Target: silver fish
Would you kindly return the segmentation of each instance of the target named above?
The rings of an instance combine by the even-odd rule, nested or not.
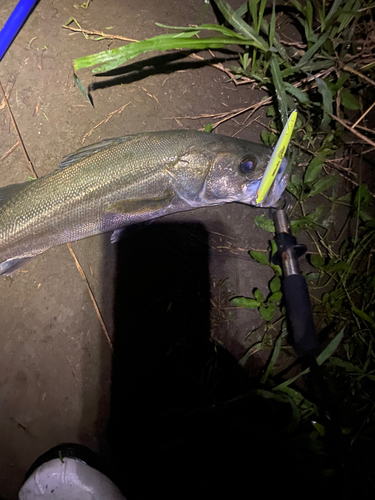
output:
[[[231,202],[238,202],[255,205],[256,192],[272,151],[264,146],[246,141],[204,132],[190,131],[165,131],[144,133],[106,140],[83,148],[65,157],[57,169],[44,177],[26,183],[10,185],[0,189],[0,275],[10,274],[34,257],[54,246],[110,231],[115,231],[111,241],[116,241],[120,229],[126,226],[157,218],[172,213]],[[283,192],[286,182],[284,160],[273,185],[262,206],[273,206]]]

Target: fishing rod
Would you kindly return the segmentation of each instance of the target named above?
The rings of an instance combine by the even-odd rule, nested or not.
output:
[[[284,204],[284,208],[274,208],[273,217],[275,228],[275,241],[277,248],[276,258],[283,271],[283,295],[285,303],[288,326],[288,330],[291,336],[292,343],[297,355],[304,357],[311,357],[317,354],[319,347],[317,336],[315,329],[307,284],[305,279],[300,270],[298,259],[305,254],[307,249],[304,244],[299,244],[296,239],[292,234],[289,221],[285,207],[285,200],[280,200]]]
[[[0,32],[0,62],[13,40],[31,12],[38,0],[20,0],[16,6]]]
[[[318,350],[319,346],[313,321],[311,305],[306,281],[300,270],[298,260],[306,251],[306,246],[297,243],[296,238],[292,235],[285,207],[285,200],[281,199],[276,207],[274,207],[273,216],[275,227],[275,240],[277,247],[277,258],[283,270],[283,290],[289,330],[296,353],[300,356],[306,356],[315,361],[314,356]],[[298,113],[294,110],[290,115],[280,135],[257,191],[256,198],[257,205],[264,200],[278,172],[287,151],[288,146],[291,139]]]

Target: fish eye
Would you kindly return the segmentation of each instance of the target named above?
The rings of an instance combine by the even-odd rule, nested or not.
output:
[[[239,164],[239,169],[242,174],[246,175],[250,173],[251,173],[255,166],[256,162],[254,158],[250,157],[246,157],[242,159]]]

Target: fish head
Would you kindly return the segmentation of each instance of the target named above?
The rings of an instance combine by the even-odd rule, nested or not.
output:
[[[283,160],[280,166],[274,182],[262,203],[256,204],[256,195],[273,150],[265,146],[247,141],[216,135],[212,143],[203,150],[195,150],[189,152],[190,159],[189,164],[191,173],[197,173],[199,168],[200,174],[195,176],[195,183],[188,183],[190,191],[190,205],[197,206],[217,205],[230,202],[239,202],[255,206],[266,207],[274,206],[283,193],[287,183],[287,177],[286,173],[287,159]],[[197,182],[199,178],[199,190],[197,190]],[[203,171],[201,165],[205,165]]]

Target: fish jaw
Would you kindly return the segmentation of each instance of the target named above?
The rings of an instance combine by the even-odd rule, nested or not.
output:
[[[284,157],[282,161],[275,179],[268,193],[263,201],[259,206],[264,207],[274,207],[278,201],[282,196],[285,189],[288,183],[289,177],[287,172],[288,162],[288,158]]]
[[[286,171],[288,163],[288,159],[284,158],[281,163],[278,172],[272,185],[264,200],[260,203],[256,203],[257,192],[260,186],[261,181],[255,182],[251,182],[246,185],[243,190],[243,195],[246,201],[241,201],[253,206],[262,207],[260,208],[274,207],[283,194],[284,191],[288,182],[288,176]]]

